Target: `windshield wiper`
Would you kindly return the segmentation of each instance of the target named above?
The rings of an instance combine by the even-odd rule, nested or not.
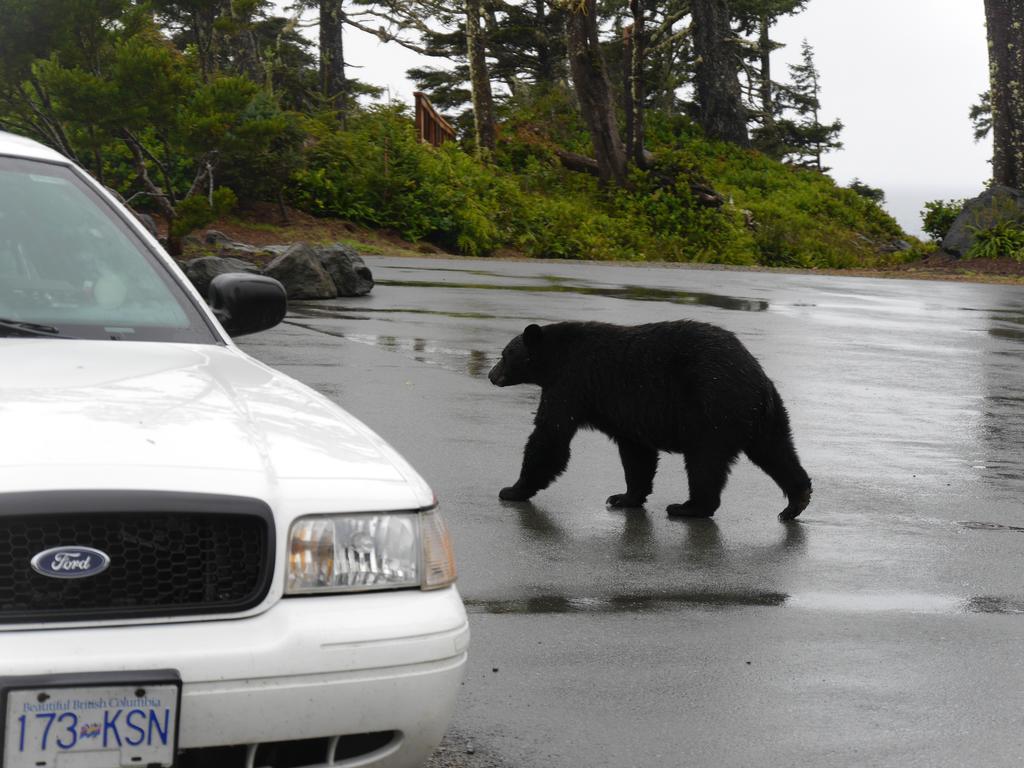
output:
[[[62,333],[58,328],[49,325],[27,322],[4,318],[0,318],[0,335],[9,335],[4,331],[16,334],[37,337],[64,338],[73,338]]]

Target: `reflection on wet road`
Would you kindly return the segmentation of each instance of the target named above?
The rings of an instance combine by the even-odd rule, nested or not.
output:
[[[474,635],[471,664],[455,727],[472,735],[478,750],[517,768],[716,766],[904,766],[1019,765],[1024,751],[1024,667],[1018,662],[1024,600],[1024,287],[614,265],[367,258],[379,282],[368,298],[295,303],[285,326],[245,342],[246,349],[338,400],[394,444],[434,486],[452,529]],[[608,511],[603,499],[624,488],[616,448],[600,434],[579,434],[567,473],[528,505],[503,504],[496,491],[515,479],[537,401],[535,388],[492,388],[485,376],[509,339],[529,324],[584,319],[629,324],[684,318],[716,323],[736,332],[776,382],[790,412],[797,448],[815,484],[814,499],[796,523],[782,526],[774,517],[784,504],[775,485],[744,459],[735,467],[716,518],[710,521],[670,520],[663,508],[687,497],[682,458],[664,455],[645,511]]]

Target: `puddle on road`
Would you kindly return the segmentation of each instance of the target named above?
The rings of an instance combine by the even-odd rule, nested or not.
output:
[[[557,595],[549,595],[507,600],[464,600],[467,611],[471,613],[500,614],[562,614],[585,613],[601,614],[624,613],[653,613],[680,607],[704,607],[717,608],[771,606],[781,606],[787,601],[787,595],[773,592],[719,592],[691,591],[693,592],[661,593],[654,595],[617,595],[605,597],[576,597]]]
[[[372,335],[348,333],[288,320],[289,324],[356,343],[376,347],[394,352],[410,353],[415,361],[459,373],[467,373],[474,378],[485,378],[500,356],[482,351],[447,347],[422,338],[407,339],[389,335]]]
[[[681,608],[721,609],[755,607],[784,607],[820,612],[867,614],[877,613],[930,614],[989,614],[1024,615],[1024,599],[1011,597],[977,596],[966,598],[950,595],[919,593],[861,593],[815,592],[792,595],[777,592],[736,590],[720,592],[690,591],[644,595],[583,596],[548,595],[507,599],[464,599],[466,611],[473,614],[507,615],[660,613]]]
[[[966,521],[968,522],[958,522],[957,525],[969,530],[1001,531],[1006,532],[1017,532],[1024,533],[1024,527],[1018,526],[1006,525],[995,523]]]
[[[422,281],[378,280],[378,284],[399,287],[411,287],[513,291],[540,293],[568,293],[640,301],[654,301],[678,304],[709,306],[728,310],[760,312],[768,310],[770,305],[767,301],[734,297],[709,293],[697,293],[639,286],[602,287],[590,286],[552,281],[549,277],[549,285],[502,285],[486,283],[467,283]]]
[[[289,312],[290,316],[302,318],[310,318],[325,317],[335,319],[365,320],[369,318],[359,315],[375,314],[387,315],[392,314],[406,314],[439,316],[460,319],[502,319],[533,320],[537,318],[505,316],[476,312],[460,312],[414,308],[373,308],[312,306],[308,304],[296,302],[290,305]],[[361,314],[353,316],[352,312],[357,312]]]

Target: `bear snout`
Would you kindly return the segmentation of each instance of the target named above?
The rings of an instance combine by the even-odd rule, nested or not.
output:
[[[491,370],[488,375],[490,382],[496,386],[501,387],[505,385],[505,377],[502,363],[498,362]]]

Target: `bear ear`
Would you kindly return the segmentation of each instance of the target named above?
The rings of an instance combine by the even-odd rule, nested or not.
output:
[[[536,324],[531,324],[524,329],[523,336],[524,342],[528,348],[534,348],[539,346],[542,342],[544,333],[541,327]]]

